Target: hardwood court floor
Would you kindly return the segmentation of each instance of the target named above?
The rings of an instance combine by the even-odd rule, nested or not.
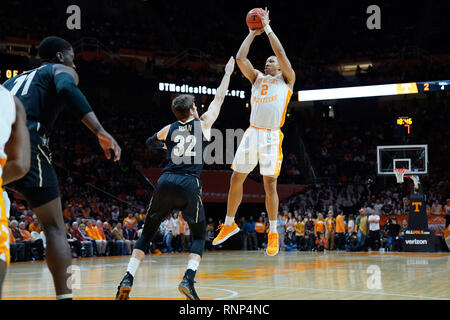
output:
[[[375,299],[379,300],[410,299],[450,299],[450,253],[361,253],[331,252],[324,253],[302,252],[280,252],[276,257],[268,257],[261,251],[216,251],[205,253],[196,278],[196,289],[201,299],[238,300],[303,300],[318,299],[323,300],[334,299],[364,300]],[[177,289],[187,264],[187,253],[178,254],[146,255],[136,275],[130,299],[184,299]],[[73,260],[75,268],[79,270],[79,279],[74,278],[74,299],[113,299],[118,285],[126,269],[130,256],[102,258],[85,258]],[[51,276],[45,263],[17,263],[10,265],[3,287],[3,299],[54,299],[54,291]]]

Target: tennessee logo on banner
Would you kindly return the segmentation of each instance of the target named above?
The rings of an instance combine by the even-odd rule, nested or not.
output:
[[[412,202],[412,205],[415,206],[414,212],[420,212],[419,206],[420,207],[422,206],[422,202]]]
[[[397,94],[407,94],[418,93],[417,83],[400,83],[400,84],[396,84],[397,90]]]

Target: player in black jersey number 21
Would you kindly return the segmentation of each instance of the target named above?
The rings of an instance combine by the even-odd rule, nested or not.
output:
[[[200,300],[194,288],[194,278],[201,259],[205,244],[206,223],[204,210],[201,198],[201,187],[200,174],[204,163],[203,152],[206,145],[211,138],[211,128],[218,116],[227,91],[231,75],[234,69],[234,60],[232,56],[225,67],[225,74],[217,91],[214,99],[205,113],[199,118],[193,96],[184,94],[179,96],[172,101],[172,110],[178,121],[166,126],[147,140],[147,144],[156,144],[165,140],[168,162],[156,186],[147,211],[147,215],[142,233],[133,250],[126,273],[119,286],[116,296],[116,300],[128,300],[137,268],[144,257],[149,244],[153,239],[162,221],[175,209],[182,210],[184,218],[189,225],[193,238],[188,261],[187,269],[178,288],[189,300]]]

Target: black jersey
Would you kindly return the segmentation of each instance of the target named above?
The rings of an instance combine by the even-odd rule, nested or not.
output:
[[[8,80],[3,85],[22,102],[25,108],[27,116],[27,126],[32,125],[32,122],[37,122],[45,128],[48,135],[51,131],[58,116],[63,108],[63,104],[58,97],[56,93],[56,88],[52,69],[54,64],[45,64],[38,68],[26,72]]]
[[[204,164],[204,160],[203,153],[205,148],[209,143],[203,134],[200,120],[193,119],[185,123],[178,121],[171,124],[170,128],[165,141],[167,148],[167,158],[168,162],[162,172],[168,172],[184,174],[190,174],[199,177]]]

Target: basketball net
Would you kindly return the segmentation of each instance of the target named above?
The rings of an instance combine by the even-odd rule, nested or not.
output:
[[[404,178],[409,178],[413,180],[414,184],[414,188],[417,190],[419,187],[419,180],[418,176],[412,175],[405,175],[405,173],[409,170],[405,168],[396,168],[398,169],[394,169],[394,171],[397,181],[397,183],[402,183],[404,182]]]
[[[394,172],[397,180],[397,183],[403,183],[404,181],[404,177],[405,173],[409,170],[405,168],[397,168],[393,170],[395,171]],[[411,176],[406,176],[409,177]]]

